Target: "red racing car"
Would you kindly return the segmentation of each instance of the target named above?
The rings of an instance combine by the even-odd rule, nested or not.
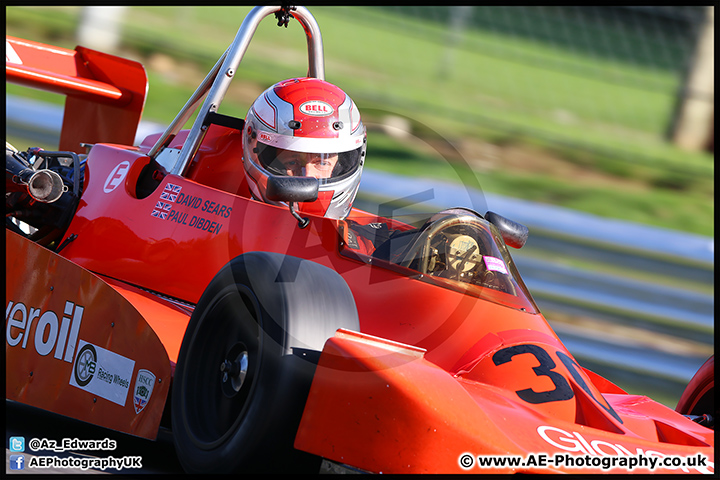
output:
[[[714,473],[714,365],[711,358],[690,383],[676,412],[642,395],[632,395],[578,364],[540,313],[518,272],[507,247],[521,248],[528,229],[497,214],[456,207],[424,218],[385,218],[350,207],[365,154],[364,130],[353,102],[328,86],[322,91],[336,100],[312,97],[324,76],[322,37],[313,16],[303,7],[253,8],[242,24],[235,39],[165,131],[148,137],[138,146],[132,146],[145,101],[147,78],[141,64],[81,47],[68,50],[10,37],[5,40],[7,80],[68,95],[59,151],[6,149],[6,399],[152,440],[161,426],[171,428],[178,456],[187,472],[316,471],[322,459],[348,469],[376,473],[584,473]],[[220,113],[219,108],[259,22],[273,13],[281,26],[297,19],[307,35],[308,75],[270,88],[244,120]],[[307,162],[305,155],[329,138],[335,147]],[[321,139],[303,134],[315,124],[331,132]],[[310,167],[342,172],[330,178],[307,174]],[[182,127],[197,112],[190,130]],[[286,155],[293,145],[302,155]]]

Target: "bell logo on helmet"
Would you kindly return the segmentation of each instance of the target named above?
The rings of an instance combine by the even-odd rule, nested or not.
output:
[[[302,104],[298,107],[300,112],[307,115],[316,116],[326,116],[330,115],[334,113],[334,108],[329,104],[325,102],[317,100],[312,100]]]

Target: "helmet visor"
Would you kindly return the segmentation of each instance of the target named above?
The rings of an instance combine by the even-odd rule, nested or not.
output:
[[[257,146],[257,157],[260,164],[272,175],[295,176],[308,176],[320,179],[322,184],[330,180],[340,179],[355,172],[360,164],[362,147],[345,152],[335,153],[308,153],[273,147],[258,141]]]

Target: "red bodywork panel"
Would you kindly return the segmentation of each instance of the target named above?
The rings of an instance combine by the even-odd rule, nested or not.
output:
[[[155,332],[163,332],[144,319],[154,319],[158,322],[173,318],[179,328],[190,318],[165,301],[144,298],[126,287],[114,288],[97,276],[45,248],[6,230],[6,298],[8,302],[6,312],[6,398],[123,432],[152,439],[156,438],[171,380],[171,364],[165,348]]]
[[[566,369],[554,368],[549,371],[560,372],[572,385],[573,397],[561,401],[534,404],[521,400],[516,392],[527,386],[538,392],[551,390],[554,383],[531,370],[539,364],[533,356],[519,355],[492,377],[486,375],[494,369],[482,367],[500,350],[533,345],[546,352],[552,352],[556,365],[561,363],[557,355],[565,352],[561,345],[532,332],[498,332],[502,342],[491,349],[475,369],[478,374],[454,375],[427,360],[425,352],[410,346],[396,345],[362,334],[342,330],[325,345],[295,443],[296,448],[371,472],[396,473],[591,473],[601,469],[543,467],[463,468],[458,464],[462,454],[526,457],[530,453],[586,455],[591,457],[643,455],[662,457],[668,455],[691,456],[701,452],[712,461],[713,432],[642,396],[603,392],[602,396],[593,385],[586,383],[587,390],[579,385],[588,381],[579,368],[574,370],[580,382],[573,381],[574,375]],[[708,473],[715,470],[710,468],[654,469],[654,473]],[[607,473],[628,473],[627,468],[603,470]],[[634,473],[651,473],[649,469],[637,468]],[[614,411],[621,423],[608,412]]]

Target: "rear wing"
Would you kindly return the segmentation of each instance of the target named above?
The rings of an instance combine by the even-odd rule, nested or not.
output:
[[[81,143],[116,143],[126,145],[133,145],[145,102],[148,84],[145,68],[139,63],[79,46],[73,51],[36,42],[6,36],[6,81],[66,95],[63,123],[60,138],[59,150],[81,152]]]

